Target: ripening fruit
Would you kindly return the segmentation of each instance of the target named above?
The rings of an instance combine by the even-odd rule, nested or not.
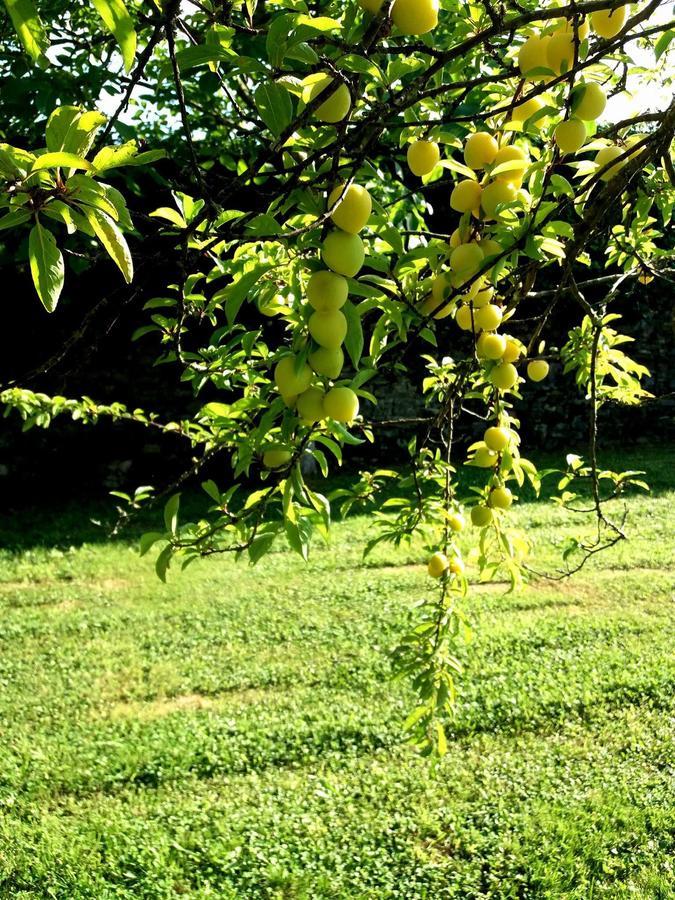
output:
[[[564,154],[576,153],[585,143],[587,136],[587,131],[585,123],[577,118],[573,118],[562,122],[556,127],[554,134],[554,139],[560,150]]]
[[[464,528],[466,523],[464,517],[459,513],[453,513],[447,516],[447,521],[449,526],[451,530],[455,532],[461,532]]]
[[[469,242],[471,235],[471,228],[468,226],[461,226],[454,230],[450,236],[449,243],[450,248],[454,249],[463,244]]]
[[[527,374],[530,380],[535,382],[539,382],[545,379],[549,372],[549,365],[547,361],[543,360],[534,360],[529,362],[527,368]]]
[[[471,462],[472,466],[483,468],[493,468],[498,462],[498,457],[496,453],[490,450],[483,443],[475,449]]]
[[[276,366],[274,372],[274,380],[281,394],[286,398],[294,398],[299,394],[303,393],[310,385],[312,377],[312,372],[308,365],[304,364],[296,371],[296,356],[288,355],[279,361]]]
[[[480,245],[486,259],[492,256],[497,256],[503,252],[503,247],[493,239],[488,238],[481,240]]]
[[[471,309],[469,305],[463,305],[457,308],[455,316],[455,321],[462,330],[471,331],[473,326],[474,330],[478,330],[474,322]]]
[[[325,415],[329,416],[335,420],[341,422],[348,423],[354,420],[358,414],[359,410],[359,401],[357,396],[351,388],[345,387],[334,387],[325,394],[323,407]]]
[[[527,39],[520,49],[518,55],[518,65],[522,74],[533,81],[543,80],[548,77],[544,74],[531,75],[530,73],[536,69],[550,69],[547,57],[547,50],[550,40],[550,36],[533,35]]]
[[[617,158],[623,155],[623,151],[617,146],[612,146],[601,149],[595,157],[595,162],[599,170],[603,168]],[[626,161],[624,160],[614,166],[612,166],[600,176],[602,181],[607,182],[616,176],[624,166]]]
[[[522,183],[523,178],[529,164],[525,151],[519,147],[514,145],[509,145],[504,147],[500,148],[493,162],[493,171],[503,164],[509,163],[513,164],[503,171],[499,172],[494,176],[496,180],[511,183],[518,186]]]
[[[489,379],[494,386],[503,391],[511,389],[518,382],[518,373],[516,368],[510,363],[506,363],[502,361],[490,372]]]
[[[431,294],[433,299],[440,302],[449,298],[451,291],[451,285],[444,273],[441,273],[433,278],[431,289]]]
[[[310,387],[308,390],[299,395],[297,399],[296,408],[298,414],[301,419],[308,424],[312,424],[324,418],[324,410],[323,405],[324,393],[319,387]]]
[[[344,363],[344,354],[342,348],[330,349],[322,347],[309,354],[308,361],[311,367],[316,374],[327,377],[333,380],[337,379],[341,374]]]
[[[331,219],[337,227],[351,234],[357,234],[366,225],[372,211],[372,202],[369,192],[358,184],[352,184],[345,190],[344,184],[336,187],[328,197],[328,208],[332,208],[337,201],[342,197],[339,204],[331,215]]]
[[[569,71],[572,67],[574,63],[575,45],[573,32],[569,31],[558,31],[552,34],[547,46],[547,54],[548,66],[557,74],[563,74]]]
[[[315,312],[309,317],[308,328],[312,337],[320,346],[330,350],[335,350],[341,346],[347,334],[348,327],[346,317],[339,309],[326,312]]]
[[[433,318],[439,320],[447,317],[452,314],[455,308],[454,300],[449,302],[440,297],[434,297],[433,293],[426,296],[418,305],[418,309],[421,314],[425,316],[429,316],[433,314]]]
[[[452,250],[449,261],[449,265],[452,271],[465,275],[473,275],[481,268],[484,257],[483,252],[479,244],[472,242],[461,245]]]
[[[606,93],[600,85],[595,82],[589,82],[576,88],[573,94],[572,107],[573,115],[585,121],[594,121],[601,116],[605,109],[607,101]]]
[[[477,132],[469,136],[466,141],[464,147],[464,159],[467,166],[474,170],[480,170],[491,164],[494,160],[499,148],[497,142],[493,136],[485,132]]]
[[[580,41],[581,41],[588,37],[590,32],[590,25],[589,20],[585,17],[581,22],[577,22],[576,29]],[[563,31],[567,31],[574,33],[575,29],[575,25],[572,20],[562,19],[556,21],[557,30]]]
[[[335,272],[346,277],[354,277],[360,270],[365,260],[365,250],[361,238],[357,235],[348,233],[341,230],[335,230],[328,234],[322,245],[322,257],[327,266]]]
[[[497,210],[498,205],[512,202],[517,198],[516,186],[510,182],[497,180],[487,185],[483,190],[482,194],[481,203],[482,208],[487,217],[493,219],[498,219],[502,217],[504,213]]]
[[[474,311],[474,322],[476,327],[484,331],[494,331],[501,323],[503,317],[503,313],[501,308],[495,304],[488,304]]]
[[[616,36],[621,30],[626,22],[628,11],[628,5],[611,10],[600,10],[590,14],[590,23],[595,34],[602,38],[610,39]]]
[[[519,104],[513,109],[512,116],[513,121],[523,122],[530,118],[546,106],[545,101],[539,96],[535,96]],[[534,127],[539,127],[539,119],[534,123]]]
[[[484,506],[474,506],[471,511],[471,520],[473,525],[477,527],[486,527],[492,522],[493,518],[492,510]]]
[[[502,452],[509,444],[511,435],[508,429],[500,426],[491,426],[484,432],[484,442],[489,449],[495,452]]]
[[[292,460],[292,455],[289,450],[278,447],[273,447],[263,452],[263,465],[269,469],[275,469],[286,465]]]
[[[506,348],[501,361],[508,363],[512,363],[518,359],[522,352],[520,343],[511,337],[506,337]]]
[[[409,144],[407,151],[407,160],[409,168],[414,175],[421,177],[429,173],[433,170],[440,160],[440,151],[437,143],[420,139]]]
[[[441,578],[448,569],[450,564],[445,554],[441,552],[435,552],[430,558],[428,564],[428,574],[433,578]]]
[[[481,201],[482,189],[478,182],[471,179],[466,179],[455,185],[450,198],[450,205],[452,209],[458,212],[463,213],[478,209]]]
[[[384,0],[358,0],[359,6],[365,10],[373,15],[377,14],[381,8]]]
[[[488,496],[488,504],[491,508],[504,509],[508,509],[511,505],[513,501],[513,495],[509,488],[505,487],[495,487]]]
[[[420,35],[428,32],[435,28],[438,22],[438,11],[439,5],[438,0],[395,0],[391,14],[394,25],[405,35]]]
[[[306,288],[307,300],[314,309],[320,312],[327,312],[340,309],[347,300],[348,292],[348,283],[344,277],[327,270],[323,270],[312,273]]]
[[[479,335],[476,345],[477,354],[479,358],[484,359],[496,360],[502,358],[506,345],[506,339],[501,335],[494,333],[484,332]]]
[[[465,566],[463,561],[458,557],[453,557],[450,561],[449,565],[449,569],[451,573],[455,575],[459,575],[463,574],[465,570]]]
[[[307,104],[320,94],[330,94],[325,101],[314,110],[314,116],[325,123],[335,123],[345,119],[351,107],[351,98],[349,90],[346,84],[342,83],[335,89],[329,87],[333,81],[333,77],[325,73],[310,84],[302,98]]]
[[[477,290],[473,298],[469,297],[468,299],[472,299],[473,303],[474,309],[479,309],[484,307],[489,304],[494,294],[494,289],[491,285],[484,288]]]

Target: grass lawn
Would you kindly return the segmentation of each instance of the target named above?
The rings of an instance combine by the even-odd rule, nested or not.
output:
[[[475,637],[460,653],[468,666],[449,754],[434,767],[401,743],[400,725],[412,701],[405,684],[390,683],[387,653],[406,623],[409,606],[429,589],[419,549],[379,548],[364,566],[360,554],[373,522],[358,515],[336,526],[330,547],[316,545],[308,566],[282,548],[253,569],[225,558],[200,562],[162,587],[133,544],[77,539],[88,532],[71,510],[52,520],[27,514],[5,522],[3,535],[15,548],[0,551],[0,895],[5,898],[360,898],[577,898],[581,900],[675,897],[674,697],[673,614],[675,503],[672,457],[632,455],[619,464],[649,470],[655,492],[630,499],[629,540],[593,560],[571,581],[534,583],[508,596],[497,586],[476,588],[468,601]],[[551,567],[576,521],[545,503],[525,503],[516,515],[537,541],[536,564]]]

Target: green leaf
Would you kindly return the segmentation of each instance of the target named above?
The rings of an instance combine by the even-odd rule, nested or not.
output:
[[[121,52],[126,72],[130,72],[133,64],[136,51],[137,39],[133,21],[128,12],[123,0],[92,0],[93,5],[103,21],[107,29],[114,35]]]
[[[90,170],[93,168],[92,164],[85,159],[73,153],[60,151],[58,152],[48,152],[38,157],[32,165],[31,172],[54,168],[64,168]]]
[[[124,166],[131,166],[144,165],[166,156],[166,152],[162,150],[147,151],[139,154],[136,141],[132,140],[118,147],[109,146],[102,148],[93,159],[92,163],[95,170],[101,172]]]
[[[349,300],[342,306],[342,311],[346,318],[348,329],[344,344],[355,369],[358,368],[358,364],[362,354],[364,345],[364,338],[360,314],[357,308]]]
[[[675,36],[675,30],[670,29],[661,35],[656,42],[654,50],[655,54],[655,58],[657,62],[666,51]]]
[[[86,218],[100,242],[122,273],[126,282],[130,283],[133,279],[133,262],[126,239],[112,218],[100,210],[86,207],[83,211]]]
[[[164,521],[166,529],[172,534],[176,534],[178,522],[178,513],[180,502],[180,492],[172,496],[167,502],[164,509]]]
[[[142,535],[140,539],[140,546],[139,548],[141,556],[145,555],[158,540],[166,539],[166,534],[159,532],[147,532]]]
[[[28,210],[21,208],[8,213],[0,218],[0,231],[13,228],[26,222],[32,217],[32,213]]]
[[[63,287],[64,279],[64,263],[62,255],[51,232],[37,222],[31,230],[29,238],[29,260],[32,277],[38,296],[46,310],[51,313],[55,309]]]
[[[50,44],[49,39],[32,0],[3,0],[13,25],[24,48],[34,62],[43,67],[47,67],[49,62],[44,53]]]
[[[50,114],[46,128],[46,143],[48,151],[53,152],[62,151],[65,147],[67,135],[71,127],[80,116],[82,112],[80,107],[66,105],[58,107]]]
[[[293,114],[293,107],[290,95],[286,89],[274,82],[263,82],[256,90],[254,96],[255,104],[261,117],[274,136],[278,137],[291,122]]]

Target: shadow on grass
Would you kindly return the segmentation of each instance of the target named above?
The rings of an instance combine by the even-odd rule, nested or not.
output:
[[[103,492],[97,497],[75,497],[66,503],[52,503],[48,500],[39,505],[33,504],[3,511],[0,515],[0,551],[16,553],[35,548],[66,548],[111,542],[110,531],[116,518],[114,500]],[[642,450],[633,448],[628,451],[613,450],[602,454],[598,463],[604,468],[619,472],[629,470],[646,471],[645,479],[650,485],[652,494],[656,496],[675,489],[675,449],[670,447],[654,449],[646,447]],[[162,529],[161,506],[143,509],[116,539],[121,543],[136,544],[143,531]],[[204,515],[210,501],[195,485],[182,492],[181,517],[184,521],[192,521]],[[358,481],[358,474],[336,474],[329,479],[312,479],[313,487],[326,495],[336,488],[350,487]],[[484,484],[487,471],[460,465],[458,472],[460,495],[466,495],[470,487]],[[564,453],[531,454],[539,469],[559,469],[565,466],[564,454]],[[546,499],[554,493],[557,481],[554,475],[544,481],[542,498]],[[518,491],[520,503],[530,503],[537,499],[529,485]],[[396,494],[395,488],[386,486],[379,499],[385,499]],[[354,507],[349,517],[366,513],[371,509]]]

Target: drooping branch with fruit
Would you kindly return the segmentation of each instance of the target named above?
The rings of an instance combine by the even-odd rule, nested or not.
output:
[[[0,388],[0,400],[31,424],[45,426],[62,413],[91,423],[104,416],[181,435],[193,447],[193,465],[172,484],[124,497],[124,521],[143,503],[166,499],[163,529],[144,535],[141,551],[157,550],[156,570],[163,580],[170,565],[229,551],[255,563],[282,538],[307,559],[313,534],[327,535],[332,507],[370,509],[379,528],[365,551],[382,541],[425,541],[433,588],[393,655],[396,671],[411,678],[419,699],[405,726],[423,752],[445,749],[444,724],[454,707],[468,579],[457,536],[467,528],[474,538],[475,575],[485,580],[504,572],[514,587],[528,571],[529,540],[510,525],[509,509],[526,482],[539,492],[542,474],[522,453],[514,402],[550,374],[573,377],[589,403],[589,462],[572,455],[559,478],[557,503],[577,511],[581,484],[590,485],[595,533],[568,548],[561,578],[624,537],[623,523],[610,519],[605,503],[639,481],[635,473],[601,472],[596,458],[598,409],[605,403],[640,404],[651,397],[641,384],[648,371],[624,352],[614,309],[623,284],[671,277],[667,235],[675,193],[671,143],[675,126],[675,102],[616,123],[600,124],[608,98],[625,90],[635,46],[648,55],[664,86],[674,79],[669,45],[675,33],[658,0],[631,5],[609,0],[548,4],[408,0],[361,0],[310,11],[305,3],[130,3],[99,0],[92,5],[108,31],[102,34],[84,12],[62,35],[72,57],[97,31],[101,51],[122,60],[110,74],[120,97],[110,117],[64,103],[47,118],[45,145],[33,150],[0,145],[0,230],[27,233],[30,268],[37,293],[48,312],[55,309],[66,280],[62,246],[100,267],[110,256],[130,285],[103,294],[71,342],[36,370]],[[95,341],[107,306],[142,301],[150,321],[135,337],[155,346],[195,393],[220,396],[178,422],[162,422],[155,414],[33,391],[78,344]],[[421,386],[428,414],[386,422],[408,433],[409,468],[363,472],[357,484],[325,496],[303,472],[311,459],[326,477],[348,446],[378,439],[376,376],[403,377],[421,356],[427,365]],[[181,166],[169,182],[174,202],[132,223],[123,192],[108,181],[119,170],[159,163],[166,149],[114,142],[132,98],[139,107],[138,138],[159,146],[163,127],[174,127]],[[177,487],[219,457],[223,462],[223,483],[202,482],[210,506],[199,522],[181,521]],[[7,6],[19,39],[36,64],[46,65],[48,34],[31,2]],[[577,321],[561,349],[547,346],[547,331],[561,311],[578,310]],[[454,435],[466,416],[483,420],[483,437],[463,454]],[[459,464],[483,470],[482,484],[465,496],[456,478]],[[611,269],[606,277],[584,275],[592,257],[604,254]],[[169,259],[175,261],[161,297],[148,296]],[[538,273],[553,274],[553,289],[535,290]]]

